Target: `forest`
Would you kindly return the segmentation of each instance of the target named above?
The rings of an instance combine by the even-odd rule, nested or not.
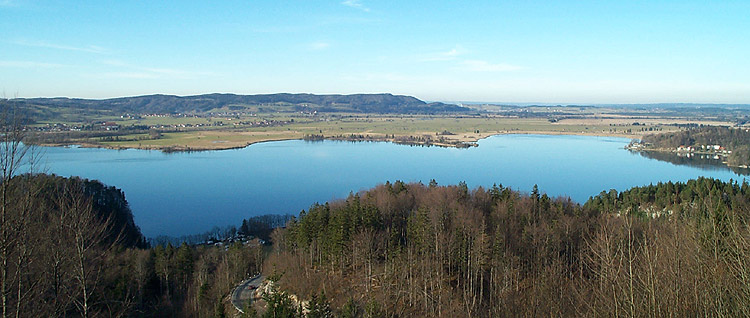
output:
[[[550,198],[535,187],[529,194],[500,186],[470,189],[463,183],[452,185],[390,182],[337,201],[314,205],[269,234],[273,247],[255,242],[224,245],[147,245],[135,224],[121,190],[94,181],[38,174],[25,174],[4,180],[0,240],[3,317],[67,316],[74,317],[232,317],[239,313],[229,305],[228,295],[239,281],[261,272],[274,283],[275,293],[267,294],[246,316],[281,317],[375,317],[619,316],[631,317],[684,316],[747,316],[750,312],[750,192],[747,184],[702,178],[684,183],[662,183],[622,191],[604,191],[581,205],[566,198]],[[284,217],[245,219],[240,232],[259,230],[265,234]],[[306,301],[302,304],[292,301],[292,295]]]
[[[747,129],[713,126],[705,126],[692,128],[675,132],[649,135],[643,137],[641,143],[648,148],[665,149],[675,149],[680,146],[701,148],[701,146],[718,145],[731,152],[727,157],[727,163],[731,166],[746,166],[750,165],[750,133]]]
[[[121,190],[103,185],[97,181],[40,174],[24,174],[6,178],[1,182],[2,202],[0,236],[0,294],[2,302],[2,317],[210,317],[228,313],[230,307],[223,299],[239,280],[260,271],[265,245],[234,243],[228,246],[172,245],[149,246],[133,221],[132,214]],[[259,228],[265,234],[270,225],[262,223],[265,217],[248,223],[244,229]]]
[[[701,178],[684,183],[665,183],[635,188],[619,193],[614,190],[603,192],[580,206],[567,198],[551,198],[534,188],[529,194],[499,186],[469,190],[465,184],[444,186],[397,182],[385,184],[339,201],[314,205],[276,235],[276,249],[267,259],[265,269],[278,277],[278,284],[287,294],[315,300],[316,309],[324,298],[326,312],[344,317],[461,317],[550,316],[583,317],[750,316],[750,237],[749,222],[750,196],[748,184]]]
[[[225,108],[235,111],[243,111],[251,109],[273,112],[279,111],[292,112],[305,111],[371,113],[394,113],[401,114],[416,113],[420,114],[463,113],[471,111],[465,107],[437,102],[428,103],[411,96],[383,94],[320,95],[308,94],[282,94],[248,95],[224,94],[208,94],[191,96],[155,95],[134,96],[99,100],[92,99],[50,98],[14,99],[9,101],[0,99],[0,106],[8,102],[14,104],[23,115],[36,121],[58,119],[65,115],[92,116],[132,114],[201,113]]]

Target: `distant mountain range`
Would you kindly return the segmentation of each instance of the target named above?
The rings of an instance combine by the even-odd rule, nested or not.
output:
[[[191,96],[151,95],[105,99],[45,98],[14,99],[15,105],[48,108],[67,108],[71,110],[106,111],[121,113],[197,113],[218,110],[230,110],[239,111],[247,109],[254,109],[258,111],[307,111],[408,114],[458,113],[472,111],[469,108],[437,102],[427,103],[414,97],[409,96],[386,94],[319,95],[311,94],[295,94],[281,93],[279,94],[249,95],[223,94],[208,94]]]
[[[506,102],[488,102],[466,101],[451,101],[459,105],[475,106],[487,105],[524,108],[522,107],[578,107],[601,108],[605,107],[622,108],[664,109],[686,108],[697,109],[708,108],[725,109],[750,109],[750,104],[702,103],[663,103],[623,104],[590,104],[584,103],[572,104],[552,103]]]

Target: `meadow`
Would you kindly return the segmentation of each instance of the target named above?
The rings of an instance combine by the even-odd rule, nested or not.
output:
[[[390,141],[397,138],[420,137],[443,138],[449,141],[471,143],[495,134],[521,133],[532,134],[571,134],[638,138],[645,134],[660,131],[671,131],[679,129],[671,121],[651,121],[647,123],[637,123],[630,119],[565,119],[552,122],[544,118],[523,118],[487,115],[479,116],[458,116],[454,117],[418,115],[391,116],[372,114],[329,114],[322,116],[314,116],[279,114],[267,114],[250,117],[225,117],[195,118],[154,117],[143,120],[129,120],[115,121],[123,127],[134,125],[162,126],[160,139],[149,139],[147,133],[120,135],[119,140],[103,141],[92,138],[77,140],[83,144],[98,145],[114,148],[164,149],[168,147],[197,150],[238,148],[259,142],[280,140],[299,139],[312,135],[321,136],[325,138],[345,139],[353,135],[359,138]],[[211,125],[199,127],[182,127],[182,125],[200,123]],[[278,124],[258,125],[251,122],[261,120]]]

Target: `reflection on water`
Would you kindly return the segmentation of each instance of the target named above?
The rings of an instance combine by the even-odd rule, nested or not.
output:
[[[726,165],[721,157],[717,156],[696,154],[690,156],[684,155],[680,155],[670,152],[648,151],[636,152],[644,157],[667,162],[678,165],[684,165],[699,168],[703,170],[726,171],[731,171],[740,175],[750,175],[750,168],[731,167]]]

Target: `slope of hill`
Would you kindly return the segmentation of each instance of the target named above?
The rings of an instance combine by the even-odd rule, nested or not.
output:
[[[270,254],[264,268],[266,277],[274,277],[281,291],[279,298],[292,294],[302,299],[329,300],[327,306],[344,315],[353,312],[376,317],[587,317],[618,316],[626,310],[628,316],[747,316],[750,303],[748,264],[750,253],[748,220],[750,193],[749,184],[701,178],[683,183],[667,183],[633,188],[620,193],[614,190],[603,192],[582,206],[564,198],[551,198],[534,188],[531,193],[523,193],[500,186],[470,190],[465,183],[456,186],[390,183],[322,205],[315,204],[273,235],[276,252]],[[272,299],[278,307],[285,303]]]
[[[134,221],[132,213],[122,190],[112,186],[107,186],[96,180],[91,180],[74,177],[68,178],[54,175],[36,174],[16,176],[9,181],[8,188],[8,202],[12,202],[9,215],[13,215],[18,211],[22,211],[24,207],[22,204],[26,198],[32,203],[24,208],[33,212],[39,224],[32,224],[27,227],[33,232],[35,226],[47,227],[52,220],[71,222],[71,209],[77,209],[86,213],[92,213],[91,226],[102,226],[101,240],[109,244],[117,244],[123,247],[147,247],[147,243]]]
[[[241,110],[251,106],[276,111],[297,111],[304,110],[324,112],[390,113],[441,113],[466,112],[470,109],[455,105],[436,102],[431,104],[410,96],[383,94],[323,95],[282,93],[280,94],[250,95],[222,94],[210,94],[191,96],[157,95],[149,95],[98,100],[90,99],[50,98],[14,99],[18,106],[26,107],[41,106],[45,108],[65,108],[86,111],[112,111],[120,113],[199,113],[227,107],[233,110]]]
[[[685,130],[644,136],[640,142],[631,144],[628,148],[638,151],[654,151],[671,152],[684,157],[691,157],[696,154],[710,155],[719,157],[730,166],[746,168],[750,163],[750,130],[725,127],[699,127]]]

